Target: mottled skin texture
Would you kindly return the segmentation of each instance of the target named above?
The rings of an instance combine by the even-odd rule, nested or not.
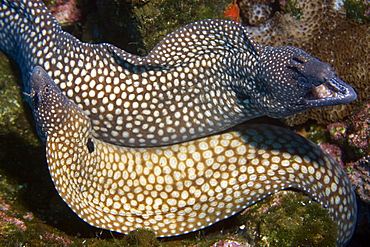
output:
[[[27,93],[33,106],[35,120],[46,137],[46,152],[50,173],[59,194],[72,210],[84,220],[94,226],[119,232],[126,233],[139,227],[145,227],[155,231],[158,237],[177,235],[200,229],[236,213],[268,195],[287,188],[294,188],[304,192],[327,208],[330,215],[338,224],[338,245],[342,246],[349,240],[353,233],[356,221],[357,206],[354,191],[344,170],[326,153],[315,144],[293,132],[279,127],[264,125],[243,125],[229,132],[179,144],[164,147],[146,148],[131,148],[110,144],[93,137],[90,118],[78,106],[64,96],[53,81],[42,68],[36,66],[31,77],[31,92]]]
[[[92,132],[94,136],[110,143],[136,147],[155,146],[171,144],[194,139],[224,130],[249,119],[264,115],[280,118],[314,107],[346,103],[355,99],[356,95],[353,89],[337,78],[328,65],[319,61],[300,49],[289,47],[274,48],[257,44],[249,38],[244,27],[235,22],[220,20],[204,20],[190,24],[174,32],[165,38],[145,57],[130,54],[110,44],[93,45],[81,42],[62,30],[41,1],[13,1],[1,0],[0,5],[0,48],[16,60],[21,68],[25,90],[29,89],[28,75],[34,66],[39,65],[43,67],[66,95],[85,111],[92,121]]]

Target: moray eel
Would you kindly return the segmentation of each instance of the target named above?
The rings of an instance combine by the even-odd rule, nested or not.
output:
[[[74,103],[65,97],[53,81],[41,67],[35,67],[30,79],[31,92],[27,93],[33,107],[33,113],[37,124],[46,137],[46,154],[50,173],[59,194],[74,212],[85,221],[94,226],[123,233],[142,227],[155,231],[158,237],[178,235],[197,230],[237,213],[243,209],[269,195],[283,189],[294,188],[302,191],[327,208],[331,216],[338,224],[338,245],[344,245],[351,237],[355,228],[357,209],[355,193],[345,172],[331,157],[312,142],[289,130],[279,127],[264,125],[244,125],[237,127],[232,131],[187,142],[162,147],[136,148],[114,145],[95,138],[92,133],[92,120]]]
[[[168,35],[145,57],[137,56],[126,52],[110,44],[92,44],[84,43],[62,30],[56,21],[41,1],[12,0],[2,0],[0,6],[0,48],[19,64],[22,74],[25,91],[29,90],[29,74],[36,65],[43,67],[57,84],[65,95],[83,109],[91,120],[93,136],[110,143],[136,147],[145,147],[166,145],[191,140],[219,132],[252,118],[265,115],[276,118],[281,118],[314,107],[333,105],[350,102],[356,98],[356,94],[352,88],[335,76],[331,67],[297,48],[291,47],[274,48],[257,44],[247,34],[246,28],[235,22],[223,20],[204,20],[192,23]]]

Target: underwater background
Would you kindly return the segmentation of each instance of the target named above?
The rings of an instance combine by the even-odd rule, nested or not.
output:
[[[312,109],[279,121],[266,118],[253,120],[286,126],[317,143],[337,160],[347,172],[358,194],[359,214],[357,229],[349,246],[365,246],[370,238],[369,208],[370,198],[369,134],[370,112],[369,89],[370,1],[298,0],[277,1],[268,0],[210,1],[140,0],[55,0],[45,2],[64,29],[85,42],[95,43],[108,42],[134,54],[145,55],[167,34],[188,23],[205,18],[227,19],[237,21],[249,27],[251,37],[261,44],[275,46],[293,45],[300,48],[335,68],[335,73],[343,80],[355,88],[359,96],[355,102],[338,106]],[[137,230],[126,236],[91,227],[75,215],[62,200],[55,190],[46,165],[44,147],[37,135],[30,109],[23,98],[19,70],[16,64],[0,52],[0,238],[0,246],[241,246],[335,246],[336,240],[334,225],[327,213],[321,206],[301,193],[292,191],[283,191],[269,197],[249,208],[244,212],[204,230],[174,238],[156,239],[154,233],[146,230]]]

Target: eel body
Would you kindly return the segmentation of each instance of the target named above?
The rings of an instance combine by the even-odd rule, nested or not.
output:
[[[41,1],[11,0],[0,0],[0,48],[19,64],[22,74],[25,91],[29,90],[29,74],[37,64],[44,68],[66,96],[83,109],[91,120],[93,136],[110,143],[136,147],[144,147],[166,145],[191,140],[225,130],[249,119],[264,115],[280,118],[314,107],[340,104],[350,102],[356,98],[356,94],[352,88],[335,76],[331,67],[297,48],[291,47],[276,48],[257,44],[248,37],[246,28],[235,22],[223,20],[204,20],[192,23],[168,35],[145,57],[137,56],[126,52],[110,44],[90,44],[82,42],[62,30],[56,21]]]
[[[119,232],[126,233],[139,227],[144,227],[155,231],[158,237],[178,235],[200,229],[234,214],[265,197],[282,189],[291,188],[301,190],[328,209],[329,214],[338,223],[338,245],[342,247],[351,237],[355,228],[357,208],[355,194],[346,173],[332,158],[315,144],[293,132],[283,128],[265,125],[243,125],[230,132],[163,147],[143,148],[136,148],[114,145],[95,138],[92,133],[92,123],[88,116],[74,103],[65,97],[53,81],[42,68],[36,67],[32,73],[29,96],[32,105],[36,122],[46,137],[46,154],[50,173],[59,194],[74,212],[85,221],[94,226]]]

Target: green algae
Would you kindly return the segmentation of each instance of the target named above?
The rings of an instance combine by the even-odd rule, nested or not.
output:
[[[359,0],[344,0],[344,2],[343,6],[346,10],[347,14],[349,18],[357,21],[362,23],[366,23],[370,22],[370,3],[369,1]]]
[[[295,193],[288,191],[283,191],[265,199],[261,202],[252,206],[246,210],[245,214],[241,216],[246,226],[246,230],[254,242],[255,246],[336,246],[337,232],[337,225],[330,217],[327,210],[321,207],[321,205],[302,195],[302,193]]]
[[[234,1],[228,0],[229,1],[205,0],[190,0],[186,1],[170,0],[153,0],[151,1],[132,1],[133,8],[133,12],[140,24],[139,27],[145,49],[142,53],[147,53],[166,35],[175,30],[187,24],[201,19],[212,18],[216,19],[219,18],[224,19],[224,12],[228,5]]]
[[[4,54],[0,52],[0,136],[3,136],[8,133],[14,133],[27,141],[30,145],[40,145],[40,142],[34,130],[34,126],[30,122],[31,116],[26,114],[27,110],[29,114],[30,112],[28,108],[26,110],[27,105],[24,101],[24,96],[22,96],[22,90],[20,84],[20,76],[13,73],[12,66],[13,64],[7,58]]]
[[[138,229],[130,232],[127,236],[127,240],[128,246],[139,247],[157,247],[159,246],[159,242],[157,240],[154,232],[144,228],[140,229]]]
[[[325,125],[319,124],[315,123],[317,122],[310,121],[309,122],[298,126],[295,126],[293,129],[301,135],[317,144],[327,143],[330,139],[330,135]]]
[[[286,2],[285,0],[285,5],[281,7],[284,12],[289,13],[289,15],[296,19],[297,20],[301,20],[301,19],[303,15],[303,8],[298,7],[297,0],[287,0]]]

